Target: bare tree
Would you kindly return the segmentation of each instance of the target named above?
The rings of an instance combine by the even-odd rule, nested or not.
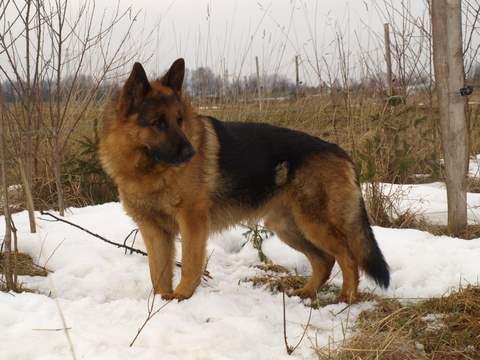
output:
[[[40,121],[35,110],[38,106],[38,93],[35,88],[39,82],[41,74],[39,66],[33,66],[32,61],[41,57],[41,34],[33,32],[40,20],[37,1],[27,1],[20,3],[8,0],[2,0],[0,4],[0,53],[7,62],[0,62],[0,71],[1,77],[13,89],[15,101],[4,107],[4,119],[7,123],[12,142],[16,146],[12,149],[19,168],[30,221],[30,232],[36,232],[32,191],[34,172],[35,149],[38,142],[37,136],[40,126]]]
[[[413,85],[418,84],[430,75],[430,81],[433,77],[431,66],[431,35],[429,23],[430,13],[428,0],[424,9],[420,15],[413,15],[411,8],[411,0],[405,0],[397,1],[391,0],[384,0],[380,2],[373,2],[378,15],[384,22],[389,24],[390,32],[390,40],[391,44],[390,49],[395,71],[395,87],[399,90],[401,95],[405,97],[409,95],[409,88]]]
[[[46,56],[45,50],[50,52],[49,61],[41,64],[49,68],[45,73],[45,78],[48,85],[49,97],[46,114],[44,121],[48,131],[48,142],[50,146],[53,171],[57,193],[59,213],[63,217],[65,206],[61,178],[61,166],[63,159],[65,147],[81,119],[94,100],[100,86],[110,73],[123,67],[125,63],[130,63],[137,52],[133,52],[126,56],[121,51],[130,35],[131,30],[138,13],[128,20],[127,28],[114,46],[112,42],[112,35],[117,31],[117,26],[131,14],[131,9],[120,11],[118,5],[111,19],[106,19],[106,12],[99,19],[95,6],[95,0],[86,0],[81,3],[78,11],[72,19],[68,19],[69,4],[68,0],[56,0],[49,9],[42,5],[42,16],[45,35],[49,40],[47,46],[43,45],[43,56]],[[82,74],[88,71],[92,76],[87,88],[85,89]],[[92,64],[92,58],[98,60]]]
[[[469,74],[473,71],[480,52],[480,30],[478,26],[478,23],[480,19],[480,0],[462,0],[462,9],[463,31],[463,50],[465,69],[465,73]]]
[[[214,72],[208,67],[199,67],[196,69],[191,71],[191,83],[192,91],[194,96],[203,97],[212,97],[219,96],[222,85],[222,80],[220,76],[214,74]]]
[[[36,166],[38,149],[41,141],[46,141],[50,149],[49,166],[52,170],[58,201],[59,212],[63,215],[65,207],[61,177],[61,166],[66,146],[82,118],[94,102],[101,84],[113,73],[118,71],[139,52],[135,49],[125,49],[138,13],[132,14],[132,9],[120,10],[119,4],[112,13],[105,11],[101,12],[97,10],[95,0],[85,0],[74,4],[79,7],[75,9],[69,0],[56,0],[49,2],[38,0],[26,0],[20,4],[16,1],[0,0],[0,54],[7,60],[0,63],[1,80],[5,81],[14,92],[14,100],[6,108],[8,116],[9,132],[12,142],[15,146],[15,154],[19,167],[30,217],[31,231],[35,231],[33,196],[31,192]],[[89,85],[86,89],[83,73],[91,74]],[[137,49],[142,45],[137,43]]]
[[[14,258],[12,250],[12,234],[10,213],[9,206],[8,186],[6,172],[7,167],[6,164],[6,152],[7,154],[5,143],[5,119],[3,109],[3,101],[0,104],[0,124],[0,153],[2,188],[3,207],[5,224],[5,231],[3,244],[0,249],[0,258],[3,262],[3,272],[5,279],[5,290],[8,291],[12,290],[17,291],[17,280],[12,264]]]

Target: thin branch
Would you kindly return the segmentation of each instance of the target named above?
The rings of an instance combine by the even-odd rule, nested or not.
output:
[[[50,286],[53,294],[59,315],[60,316],[63,328],[62,328],[64,332],[68,342],[70,350],[73,360],[77,359],[74,346],[69,332],[70,327],[67,326],[65,318],[58,299],[56,292],[56,290],[51,277],[49,277],[50,282]]]
[[[131,248],[135,244],[136,238],[138,234],[139,230],[137,229],[138,228],[134,229],[126,236],[124,240],[123,245],[126,245],[127,242],[130,237],[133,237],[133,239],[131,243]],[[127,254],[128,250],[129,249],[125,249],[125,255]],[[131,254],[132,254],[131,250],[130,253]]]
[[[296,345],[292,347],[288,344],[286,326],[286,314],[285,295],[285,291],[282,292],[283,308],[283,325],[284,341],[286,349],[288,355],[290,355],[296,350],[303,340],[308,328],[310,324],[313,307],[310,307],[310,311],[309,314],[308,319],[303,332],[299,340]]]
[[[140,327],[137,332],[135,336],[129,345],[131,347],[132,347],[142,331],[149,321],[164,308],[174,300],[168,300],[168,301],[157,309],[157,310],[153,311],[155,296],[154,294],[152,302],[148,301],[148,313],[146,318],[144,322]],[[151,296],[153,292],[153,291],[150,295]]]
[[[40,212],[42,216],[43,215],[52,217],[55,221],[60,222],[62,222],[81,230],[107,243],[130,251],[133,253],[141,254],[142,255],[147,256],[147,253],[141,250],[122,244],[114,242],[81,226],[69,221],[56,216],[48,212],[41,210]],[[40,219],[43,220],[45,219]]]
[[[44,219],[40,218],[40,220],[47,221],[60,222],[65,223],[76,228],[85,232],[92,236],[97,238],[111,245],[124,249],[133,253],[140,254],[147,257],[147,253],[139,249],[123,244],[112,241],[79,225],[59,217],[46,211],[41,210],[40,213],[42,215],[51,217],[54,220]],[[205,269],[203,273],[204,280],[212,278],[208,270]],[[182,267],[181,263],[177,261],[176,264],[177,267]],[[125,240],[129,238],[134,231],[130,232]]]

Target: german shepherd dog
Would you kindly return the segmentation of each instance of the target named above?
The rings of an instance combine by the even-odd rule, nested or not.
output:
[[[313,274],[303,288],[290,290],[289,294],[312,299],[330,276],[333,265],[337,261],[343,273],[343,286],[338,301],[351,303],[356,302],[360,268],[385,289],[389,284],[389,270],[371,229],[353,164],[348,155],[338,146],[302,132],[263,123],[245,122],[225,122],[206,116],[197,115],[182,92],[185,64],[183,59],[177,59],[162,78],[149,81],[141,64],[135,63],[127,81],[112,99],[107,109],[100,143],[99,154],[103,167],[116,183],[125,210],[138,225],[147,248],[150,273],[154,291],[165,299],[186,299],[191,297],[200,282],[204,268],[206,246],[209,233],[219,231],[244,221],[257,221],[264,218],[266,227],[276,233],[281,240],[306,256],[311,264]],[[172,284],[174,257],[174,238],[181,234],[182,258],[181,280],[174,290]]]

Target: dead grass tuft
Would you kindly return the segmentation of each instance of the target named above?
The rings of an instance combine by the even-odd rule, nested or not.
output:
[[[266,273],[249,278],[244,281],[252,283],[254,287],[266,287],[270,291],[274,293],[280,292],[287,291],[291,289],[296,289],[300,288],[304,286],[307,280],[305,276],[300,275],[282,274],[276,273],[270,272],[272,273]]]
[[[467,192],[474,193],[480,193],[480,177],[468,177],[467,180]]]
[[[445,235],[448,236],[454,236],[454,235],[450,233],[447,226],[445,225],[432,224],[427,222],[424,222],[415,227],[415,228],[420,230],[429,232],[437,236]],[[459,238],[464,239],[468,239],[466,240],[480,238],[480,224],[474,224],[472,225],[468,225],[466,229],[461,233],[455,236]]]
[[[291,274],[287,269],[280,265],[272,264],[265,265],[258,265],[257,268],[263,270],[263,273],[244,280],[246,282],[252,283],[253,287],[263,287],[273,293],[286,292],[292,289],[298,289],[304,286],[308,279],[308,277],[303,275]],[[341,290],[340,288],[327,282],[319,291],[316,298],[310,301],[303,303],[307,306],[316,309],[335,303],[337,298],[340,294]],[[370,301],[378,299],[374,294],[360,292],[359,295],[359,301]]]
[[[21,276],[44,276],[44,277],[48,275],[48,270],[45,268],[38,265],[34,263],[32,258],[29,255],[21,253],[17,253],[12,256],[13,262],[12,266],[15,274]],[[4,254],[0,252],[0,273],[3,273],[4,265]]]
[[[385,184],[377,183],[371,183],[366,185],[364,198],[371,223],[378,226],[394,228],[406,228],[427,229],[428,222],[419,214],[409,209],[401,210],[399,206],[401,199],[405,197],[404,191],[400,189],[392,190],[387,189]]]
[[[359,317],[356,328],[356,335],[344,341],[338,349],[322,348],[316,350],[318,359],[326,359],[345,360],[357,359],[368,360],[372,359],[399,360],[410,359],[414,360],[427,359],[480,359],[480,287],[469,285],[443,297],[430,299],[411,304],[403,304],[397,300],[384,299],[379,301],[375,309],[363,312]]]
[[[256,265],[255,267],[265,272],[284,273],[289,273],[289,270],[286,268],[280,265],[269,262],[271,263]]]

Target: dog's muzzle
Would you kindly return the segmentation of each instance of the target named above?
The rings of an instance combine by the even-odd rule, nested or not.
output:
[[[194,156],[195,152],[192,145],[190,143],[186,143],[188,144],[183,145],[178,153],[176,161],[177,164],[188,162]]]

